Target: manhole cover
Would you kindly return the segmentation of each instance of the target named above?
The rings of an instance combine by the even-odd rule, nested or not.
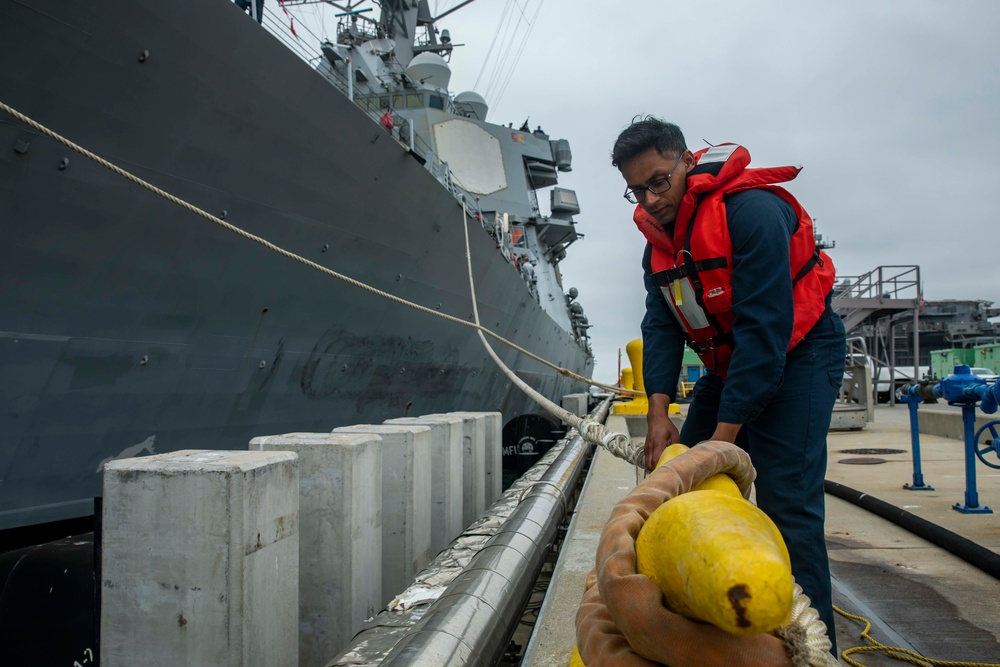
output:
[[[875,457],[856,457],[854,458],[848,458],[839,460],[838,463],[856,465],[871,465],[885,463],[886,459]]]
[[[861,455],[882,455],[906,453],[907,450],[879,448],[859,448],[857,449],[851,449],[839,450],[839,453]]]

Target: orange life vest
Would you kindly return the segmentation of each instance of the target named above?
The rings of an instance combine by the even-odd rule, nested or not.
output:
[[[799,222],[790,242],[791,278],[793,283],[794,323],[788,349],[792,349],[816,323],[825,310],[825,299],[835,282],[835,268],[829,257],[816,247],[812,219],[792,195],[774,184],[793,180],[801,169],[797,167],[747,168],[751,157],[744,147],[733,144],[722,144],[695,153],[696,164],[687,177],[687,191],[681,202],[671,236],[640,206],[636,207],[633,219],[652,245],[651,264],[653,282],[661,288],[667,304],[687,334],[688,342],[708,368],[725,379],[733,351],[732,275],[733,251],[726,215],[725,196],[755,187],[775,193],[792,206]]]

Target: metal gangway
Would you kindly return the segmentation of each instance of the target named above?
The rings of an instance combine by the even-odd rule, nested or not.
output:
[[[861,276],[843,277],[838,278],[839,282],[834,288],[833,307],[841,315],[848,333],[868,320],[874,320],[903,311],[910,310],[914,311],[914,323],[918,324],[919,310],[923,302],[919,266],[906,266],[888,265],[879,267]]]
[[[912,346],[914,365],[912,378],[920,378],[919,367],[920,350],[919,339],[919,313],[923,306],[922,287],[920,277],[920,267],[915,265],[885,265],[876,268],[861,276],[839,277],[834,289],[832,306],[841,317],[849,336],[864,325],[871,324],[874,334],[870,337],[872,344],[870,352],[866,350],[864,354],[870,354],[875,366],[870,370],[876,378],[880,367],[889,368],[891,387],[895,368],[895,338],[892,332],[894,314],[912,311]],[[877,323],[881,318],[888,318],[888,336],[880,342]],[[894,403],[894,396],[890,396],[890,401]]]

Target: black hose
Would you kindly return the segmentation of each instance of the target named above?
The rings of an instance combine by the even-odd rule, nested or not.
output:
[[[1000,555],[964,537],[890,504],[864,493],[830,480],[825,480],[824,487],[826,492],[869,511],[898,525],[918,536],[948,551],[993,577],[1000,580]]]

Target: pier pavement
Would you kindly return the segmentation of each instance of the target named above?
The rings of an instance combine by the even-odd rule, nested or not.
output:
[[[1000,581],[947,551],[858,506],[827,494],[827,538],[834,588],[834,604],[844,611],[867,618],[872,624],[871,636],[885,645],[905,648],[932,659],[1000,664]],[[909,491],[902,486],[913,481],[913,463],[907,406],[877,406],[874,421],[861,430],[831,431],[828,440],[829,457],[827,479],[874,497],[942,527],[1000,555],[1000,470],[975,462],[979,505],[994,508],[994,514],[961,514],[951,507],[966,502],[965,444],[958,439],[920,434],[921,459],[924,481],[934,491]],[[639,482],[637,469],[601,450],[596,455],[578,503],[523,663],[526,667],[566,667],[575,641],[575,617],[587,573],[593,568],[597,542],[611,508]],[[860,635],[865,624],[838,615],[836,632],[840,652],[855,646],[870,646]],[[860,652],[850,657],[869,667],[906,664],[879,653]],[[921,406],[921,413],[961,414],[959,409],[946,406]],[[851,450],[890,450],[858,454]]]

